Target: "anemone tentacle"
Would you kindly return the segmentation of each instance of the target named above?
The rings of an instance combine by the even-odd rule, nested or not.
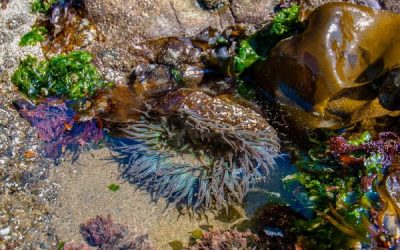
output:
[[[145,117],[133,124],[123,129],[127,137],[132,140],[132,144],[125,144],[118,148],[119,152],[128,156],[128,163],[124,169],[123,175],[129,177],[131,181],[151,192],[154,199],[164,197],[174,204],[185,204],[193,209],[214,207],[218,209],[242,200],[249,189],[249,185],[264,179],[269,170],[275,163],[274,158],[279,154],[279,143],[276,137],[270,137],[275,134],[268,129],[256,131],[249,131],[241,128],[240,124],[235,126],[227,124],[218,124],[187,109],[180,109],[177,117],[163,117],[153,121]],[[197,147],[191,138],[198,138],[205,147]],[[182,140],[173,147],[168,142],[177,139]],[[217,144],[214,148],[206,144],[213,142]]]
[[[183,204],[192,209],[226,208],[230,205],[241,202],[248,191],[250,186],[265,179],[269,171],[275,164],[275,158],[279,156],[279,140],[276,132],[261,116],[247,108],[208,96],[200,92],[182,89],[180,93],[174,94],[169,98],[174,100],[175,95],[186,96],[178,107],[171,110],[163,108],[161,113],[157,113],[157,109],[150,110],[137,121],[122,130],[131,143],[123,145],[116,149],[122,156],[128,158],[128,163],[124,166],[123,175],[138,186],[149,191],[155,200],[161,197],[167,198],[170,203],[178,205]],[[201,106],[200,102],[209,107]]]

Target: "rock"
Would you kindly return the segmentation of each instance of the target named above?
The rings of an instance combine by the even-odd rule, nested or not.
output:
[[[307,126],[316,127],[342,127],[364,119],[383,116],[391,112],[380,105],[377,95],[376,84],[371,83],[389,71],[398,67],[400,62],[400,35],[396,31],[400,24],[400,16],[389,12],[376,11],[366,7],[343,3],[332,3],[321,6],[311,13],[307,19],[308,25],[303,33],[281,41],[272,51],[268,59],[258,64],[254,70],[255,78],[261,88],[266,90],[283,102],[296,109],[297,116],[303,116]]]
[[[234,20],[228,8],[215,12],[210,12],[203,9],[198,6],[195,1],[186,1],[174,0],[170,1],[160,0],[118,0],[114,1],[104,0],[98,1],[85,1],[85,7],[89,16],[100,29],[108,39],[116,40],[120,41],[123,40],[127,43],[137,43],[144,40],[153,39],[170,36],[190,36],[210,26],[223,28],[234,23]]]
[[[10,232],[11,231],[9,227],[7,227],[5,228],[0,230],[0,235],[3,236],[8,235]]]
[[[400,97],[400,69],[397,69],[392,72],[387,76],[380,89],[379,94],[379,100],[382,106],[384,106],[386,109],[394,111],[395,110],[400,110],[400,101],[399,103]]]
[[[203,7],[209,10],[213,10],[219,8],[220,8],[226,4],[228,4],[230,3],[226,0],[198,0],[199,3],[201,7]]]
[[[192,36],[211,26],[219,29],[223,29],[236,23],[229,8],[226,6],[214,11],[208,11],[200,7],[196,0],[185,1],[175,0],[168,1],[162,0],[117,0],[113,1],[105,0],[98,1],[85,1],[85,8],[88,16],[105,36],[106,42],[101,42],[93,45],[88,49],[96,55],[96,64],[107,78],[114,81],[124,82],[133,68],[142,63],[146,63],[146,55],[139,56],[142,52],[147,50],[140,44],[146,41],[167,37],[171,37]]]
[[[257,25],[267,21],[271,18],[272,11],[275,7],[276,1],[266,0],[231,0],[231,10],[236,22],[242,23],[253,24]]]
[[[383,5],[384,9],[389,10],[396,13],[400,13],[400,1],[396,0],[383,0]]]

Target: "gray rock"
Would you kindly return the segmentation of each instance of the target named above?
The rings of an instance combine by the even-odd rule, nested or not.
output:
[[[383,0],[383,5],[384,9],[389,10],[396,13],[400,13],[400,1],[398,0]]]
[[[219,8],[211,10],[202,7],[197,0],[91,0],[85,0],[85,6],[89,19],[93,21],[100,31],[106,38],[106,42],[96,43],[88,49],[96,55],[95,63],[108,80],[119,82],[124,82],[134,67],[143,62],[144,57],[140,55],[141,51],[140,44],[145,41],[166,37],[189,37],[195,35],[209,27],[222,30],[229,26],[237,24],[244,24],[254,26],[264,23],[271,19],[276,0],[236,0],[224,1],[224,5]]]
[[[278,1],[266,0],[231,0],[231,10],[236,22],[241,23],[251,24],[258,25],[267,21],[271,20],[274,8]]]
[[[214,28],[223,29],[228,26],[240,23],[260,24],[270,19],[276,1],[272,0],[233,0],[226,4],[220,9],[213,11],[209,11],[201,7],[196,0],[118,0],[89,0],[85,2],[85,7],[89,16],[105,35],[109,39],[123,40],[128,43],[136,43],[140,41],[170,36],[191,36],[210,26]]]

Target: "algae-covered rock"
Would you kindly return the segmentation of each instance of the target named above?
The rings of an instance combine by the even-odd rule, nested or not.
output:
[[[258,64],[255,69],[255,78],[260,87],[289,105],[291,109],[296,110],[298,116],[309,116],[303,120],[310,127],[341,127],[368,118],[390,114],[394,104],[382,106],[377,96],[380,83],[379,78],[400,66],[400,35],[397,31],[400,26],[400,15],[389,12],[375,10],[364,6],[342,3],[331,3],[322,6],[313,11],[305,20],[306,28],[303,33],[281,41],[272,51],[269,57],[264,61]]]

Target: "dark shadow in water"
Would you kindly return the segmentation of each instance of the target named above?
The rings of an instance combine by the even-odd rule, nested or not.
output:
[[[296,169],[291,163],[289,155],[284,155],[277,159],[277,167],[270,171],[266,181],[254,186],[246,196],[244,200],[244,205],[246,213],[248,217],[254,215],[258,208],[262,207],[267,204],[279,204],[291,207],[295,211],[306,217],[310,217],[310,212],[304,206],[290,191],[285,188],[283,180],[286,176],[296,173]]]

